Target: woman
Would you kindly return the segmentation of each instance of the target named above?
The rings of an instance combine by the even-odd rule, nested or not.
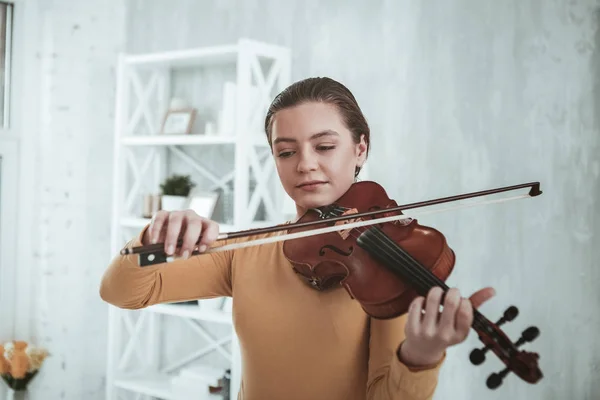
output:
[[[105,301],[120,308],[139,309],[153,304],[232,295],[235,328],[240,341],[243,364],[240,398],[246,400],[347,400],[386,399],[419,400],[432,399],[440,367],[448,347],[463,342],[468,334],[473,316],[473,309],[495,294],[487,287],[465,300],[454,287],[447,294],[440,314],[441,288],[432,289],[425,298],[419,297],[414,300],[407,314],[391,320],[370,319],[342,287],[319,292],[299,278],[283,254],[281,242],[189,257],[193,249],[203,252],[210,246],[215,246],[219,226],[189,210],[157,213],[150,224],[127,246],[136,246],[164,242],[166,254],[181,256],[172,263],[141,268],[137,264],[135,256],[119,256],[114,259],[103,277],[100,294]],[[308,208],[331,204],[345,193],[354,182],[367,157],[370,141],[369,127],[354,97],[345,86],[328,78],[311,78],[293,84],[275,98],[266,116],[265,129],[282,185],[296,204],[298,219]],[[251,238],[232,240],[228,243],[281,234],[271,233]],[[175,247],[178,238],[184,239],[181,248]]]

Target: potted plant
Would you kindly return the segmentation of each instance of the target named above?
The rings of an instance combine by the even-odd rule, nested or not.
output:
[[[161,201],[161,209],[168,211],[180,210],[184,208],[188,197],[192,188],[196,186],[191,180],[190,175],[179,175],[175,174],[167,178],[160,186],[162,192]]]

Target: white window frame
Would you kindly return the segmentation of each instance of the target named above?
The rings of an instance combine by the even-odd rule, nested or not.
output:
[[[0,340],[4,340],[12,336],[29,340],[31,332],[32,303],[30,298],[32,294],[31,275],[35,269],[32,247],[37,232],[32,232],[35,210],[35,170],[31,163],[36,157],[37,124],[39,120],[36,116],[38,109],[36,102],[39,95],[39,64],[35,50],[39,45],[39,37],[40,9],[36,1],[24,0],[2,0],[14,5],[12,20],[12,49],[10,59],[10,82],[7,104],[5,101],[5,112],[8,111],[8,127],[4,127],[0,123],[0,155],[2,159],[2,183],[0,205],[0,288],[3,294],[0,300]],[[0,386],[0,400],[6,399],[6,391]]]
[[[0,340],[13,338],[15,325],[15,302],[16,294],[14,289],[17,282],[16,275],[17,256],[16,252],[18,227],[17,222],[18,178],[18,146],[15,140],[1,140],[0,141],[0,179],[1,183],[0,192],[0,322]]]
[[[9,25],[6,29],[10,32],[8,37],[10,42],[8,50],[10,55],[7,60],[8,66],[4,78],[8,77],[10,82],[4,97],[4,126],[0,123],[0,253],[0,322],[0,341],[11,339],[15,334],[16,309],[17,261],[17,252],[19,229],[18,225],[19,169],[19,140],[14,123],[19,121],[14,119],[15,109],[14,93],[12,91],[15,80],[14,72],[14,25]],[[14,12],[11,16],[14,24],[15,18]],[[8,3],[12,3],[16,6],[15,2],[3,0]]]
[[[9,105],[5,103],[5,110],[8,110],[8,127],[4,128],[0,122],[0,154],[3,158],[0,216],[0,235],[8,240],[0,239],[0,288],[5,294],[0,302],[0,317],[10,318],[11,324],[0,324],[0,340],[5,340],[8,335],[29,339],[31,332],[31,273],[35,270],[32,246],[36,232],[32,232],[35,211],[35,170],[30,160],[36,160],[37,124],[39,120],[36,116],[37,109],[36,100],[39,90],[39,62],[36,58],[35,50],[39,45],[39,8],[36,1],[24,0],[2,0],[14,5],[12,20],[12,49],[10,59]],[[0,388],[0,400],[4,399],[2,390]]]

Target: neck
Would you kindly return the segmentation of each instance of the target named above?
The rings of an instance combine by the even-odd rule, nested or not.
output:
[[[296,212],[297,212],[293,222],[295,223],[296,222],[306,213],[308,209],[300,206],[297,203],[296,205]]]

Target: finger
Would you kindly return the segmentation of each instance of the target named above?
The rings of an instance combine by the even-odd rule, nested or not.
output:
[[[199,237],[202,231],[202,221],[200,218],[189,215],[185,217],[185,231],[182,238],[182,245],[180,251],[183,258],[187,258],[191,253],[195,247]]]
[[[199,251],[202,252],[206,250],[217,238],[219,233],[219,226],[216,222],[209,220],[203,220],[203,230],[202,235],[199,242]]]
[[[171,212],[168,218],[168,228],[165,240],[165,253],[168,255],[174,255],[177,244],[177,241],[179,237],[181,231],[182,221],[182,214],[179,212]]]
[[[486,288],[480,290],[471,295],[469,299],[471,303],[473,308],[479,308],[483,303],[487,301],[494,296],[495,296],[496,293],[494,289],[490,287],[486,287]]]
[[[464,340],[467,336],[469,332],[473,322],[473,308],[471,302],[467,299],[462,299],[458,308],[456,315],[455,322],[456,338],[455,342],[460,342]]]
[[[160,238],[160,235],[163,230],[166,220],[168,214],[163,211],[158,211],[154,216],[150,224],[149,230],[150,230],[149,234],[151,239],[152,244],[157,244]]]
[[[422,324],[423,332],[426,336],[430,338],[434,336],[437,328],[441,298],[443,294],[443,290],[437,286],[431,289],[428,294],[426,300],[425,314],[423,318]]]
[[[422,314],[423,306],[425,299],[423,296],[418,296],[410,303],[407,319],[405,330],[407,336],[418,335],[420,331],[420,327],[422,319]]]
[[[438,327],[445,337],[448,339],[454,334],[455,326],[455,320],[458,309],[461,303],[460,291],[456,288],[451,288],[446,292],[444,301],[443,306],[443,310],[440,319]]]

